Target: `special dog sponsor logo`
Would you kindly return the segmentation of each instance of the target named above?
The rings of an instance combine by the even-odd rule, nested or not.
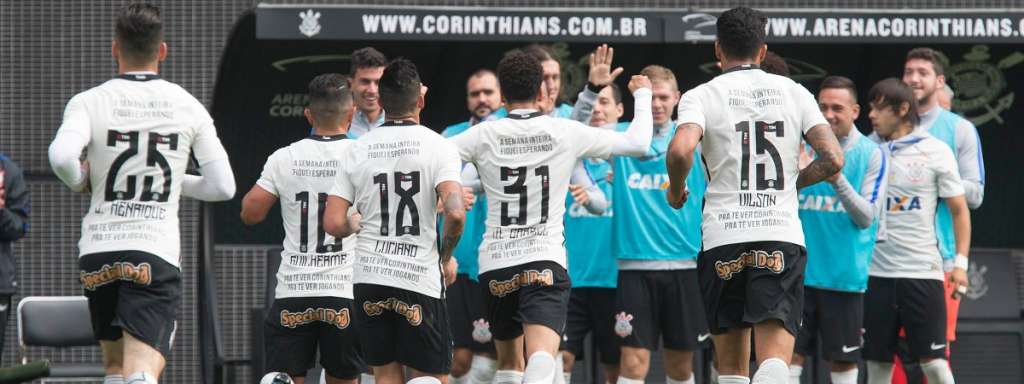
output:
[[[151,265],[148,263],[142,263],[137,265],[126,262],[115,262],[117,263],[103,265],[99,270],[91,272],[85,271],[80,271],[80,280],[84,288],[91,291],[104,285],[117,281],[124,281],[131,282],[142,285],[150,285],[152,277]]]
[[[410,305],[402,301],[395,298],[389,298],[385,300],[376,302],[364,301],[363,308],[367,315],[373,317],[381,315],[386,310],[393,311],[402,316],[413,326],[417,326],[421,324],[423,319],[423,312],[422,307],[418,304]]]
[[[554,275],[552,270],[548,269],[542,271],[530,270],[526,270],[521,273],[514,274],[511,279],[502,281],[492,280],[488,283],[490,293],[494,296],[499,297],[503,297],[520,289],[520,287],[532,285],[549,286],[554,286]]]
[[[781,273],[784,268],[784,260],[783,253],[778,250],[770,252],[759,250],[753,250],[743,253],[736,259],[728,261],[716,261],[715,265],[716,271],[719,277],[724,280],[730,280],[733,275],[742,271],[748,267],[764,269],[770,270],[774,273]]]
[[[295,328],[301,325],[309,324],[318,321],[333,325],[340,329],[344,329],[348,327],[350,323],[350,314],[348,308],[343,308],[339,310],[328,308],[308,308],[304,311],[300,312],[291,312],[283,309],[280,313],[280,324],[285,327],[291,328]]]

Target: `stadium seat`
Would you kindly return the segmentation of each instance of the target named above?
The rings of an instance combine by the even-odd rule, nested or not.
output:
[[[98,346],[92,330],[87,300],[84,296],[32,296],[21,299],[17,307],[18,335],[22,363],[27,362],[27,347],[42,347],[61,348],[91,346]],[[105,377],[105,372],[101,363],[68,363],[52,362],[50,370],[50,377],[42,379],[42,383],[80,381]]]

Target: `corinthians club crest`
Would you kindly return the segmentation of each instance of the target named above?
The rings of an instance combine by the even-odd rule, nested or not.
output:
[[[971,262],[968,271],[968,284],[969,282],[968,290],[965,296],[971,300],[975,300],[979,299],[985,295],[989,289],[984,276],[987,271],[987,265],[978,265],[974,262]]]
[[[1005,124],[1000,114],[1012,106],[1016,93],[1008,90],[1003,71],[1024,62],[1024,53],[1015,52],[1001,59],[995,64],[990,63],[989,47],[985,45],[974,45],[969,52],[963,55],[964,61],[949,66],[946,74],[947,78],[955,92],[955,98],[953,102],[953,110],[966,118],[978,127],[993,120],[1000,124]]]
[[[308,37],[311,37],[319,33],[321,29],[321,25],[319,24],[320,12],[315,12],[311,9],[304,12],[300,12],[299,16],[302,20],[299,26],[299,32]]]

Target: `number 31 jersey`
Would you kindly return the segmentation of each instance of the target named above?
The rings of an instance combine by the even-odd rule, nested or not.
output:
[[[60,131],[89,138],[85,156],[89,163],[88,174],[92,197],[90,207],[83,220],[79,245],[80,255],[104,252],[134,250],[152,253],[178,268],[180,253],[180,241],[178,213],[182,184],[190,153],[194,154],[200,165],[228,157],[218,138],[211,118],[202,104],[180,86],[160,79],[155,75],[124,75],[76,95],[67,103]]]
[[[796,182],[799,173],[798,161],[802,135],[814,126],[828,123],[820,112],[815,99],[804,87],[785,77],[769,74],[753,66],[741,66],[728,71],[684,94],[678,108],[678,124],[697,123],[703,130],[702,145],[708,180],[703,215],[703,233],[704,249],[739,243],[762,241],[778,241],[804,245],[804,238],[798,214],[798,198]]]
[[[441,298],[442,282],[436,229],[437,185],[447,181],[460,182],[461,163],[455,150],[443,137],[427,128],[411,122],[392,121],[375,128],[355,141],[342,164],[342,174],[337,178],[331,194],[352,202],[362,216],[361,229],[357,236],[357,247],[354,271],[354,283],[373,284],[403,289],[436,298]]]
[[[539,112],[516,110],[501,120],[479,123],[462,134],[449,139],[456,144],[463,159],[476,164],[485,192],[488,206],[485,235],[479,250],[480,273],[540,261],[554,261],[566,268],[563,219],[566,199],[571,174],[579,158],[608,158],[618,137],[615,132],[595,129],[571,120],[543,116]]]
[[[322,136],[311,136],[278,150],[269,157],[257,185],[279,198],[285,236],[277,278],[275,298],[308,297],[328,296],[352,299],[352,270],[356,240],[355,235],[339,240],[324,232],[323,221],[328,194],[333,187],[339,168],[353,141],[344,139],[343,135],[326,137]]]

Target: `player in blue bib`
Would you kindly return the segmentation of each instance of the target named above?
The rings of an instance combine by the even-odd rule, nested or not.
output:
[[[472,177],[467,181],[464,176],[463,187],[473,188],[477,199],[467,214],[462,237],[453,254],[459,263],[456,280],[447,290],[448,308],[455,347],[451,372],[451,384],[469,383],[480,384],[490,383],[497,368],[495,347],[490,335],[489,324],[484,319],[482,291],[477,281],[478,273],[478,250],[484,234],[487,210],[486,203],[478,178]],[[459,135],[477,123],[502,118],[508,114],[502,106],[500,88],[494,72],[488,69],[480,69],[470,75],[467,81],[467,106],[472,115],[469,120],[446,128],[441,134],[447,138]],[[473,166],[464,163],[464,168]]]
[[[674,210],[663,201],[669,178],[664,157],[676,126],[670,117],[681,96],[674,73],[665,67],[650,65],[640,72],[651,79],[653,88],[652,112],[654,123],[654,136],[647,156],[640,158],[618,157],[614,158],[612,251],[619,267],[614,330],[619,339],[621,355],[617,384],[641,384],[649,371],[651,351],[658,350],[660,340],[665,347],[664,356],[667,384],[693,383],[693,355],[695,350],[710,339],[696,273],[696,257],[701,248],[701,208],[706,182],[703,166],[695,165],[687,178],[691,198],[683,209]],[[612,70],[610,64],[602,67],[603,73],[591,71],[589,83],[576,104],[593,102],[596,87],[611,82],[621,69]]]
[[[832,75],[823,81],[818,96],[819,107],[837,137],[845,155],[843,171],[829,178],[827,183],[818,183],[799,191],[799,214],[805,235],[805,242],[808,255],[804,283],[803,325],[797,335],[795,351],[790,368],[790,383],[799,383],[805,358],[816,354],[817,340],[821,341],[823,358],[831,363],[831,381],[837,384],[852,384],[857,382],[858,374],[857,363],[861,359],[864,293],[867,287],[868,269],[876,237],[879,210],[884,199],[886,182],[886,161],[878,144],[862,135],[853,124],[860,112],[855,85],[849,78]],[[805,160],[811,151],[807,149]]]

